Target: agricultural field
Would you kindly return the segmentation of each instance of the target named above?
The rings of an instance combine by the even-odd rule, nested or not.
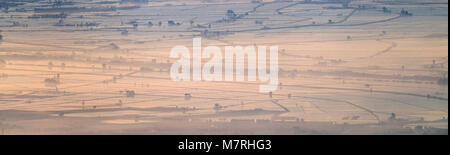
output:
[[[75,0],[0,0],[0,134],[235,134],[397,134],[429,134],[448,135],[448,0]],[[192,52],[193,38],[202,38],[202,47],[213,46],[223,47],[228,46],[279,46],[279,88],[271,93],[259,93],[260,82],[176,82],[170,79],[170,66],[177,60],[169,57],[171,49],[178,45],[187,46]]]

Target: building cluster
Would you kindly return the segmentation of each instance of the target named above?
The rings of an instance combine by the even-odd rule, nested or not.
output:
[[[401,16],[412,16],[412,13],[411,13],[406,10],[402,9],[400,13]]]

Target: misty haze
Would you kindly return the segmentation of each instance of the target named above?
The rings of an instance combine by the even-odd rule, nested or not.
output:
[[[448,0],[442,0],[13,0],[0,0],[0,135],[23,134],[232,134],[320,135],[325,134],[395,134],[420,135],[427,134],[448,135]],[[278,89],[272,92],[262,94],[258,88],[263,83],[256,81],[172,81],[170,75],[171,65],[178,60],[169,57],[172,47],[182,45],[192,50],[193,38],[202,38],[202,47],[217,46],[223,51],[225,46],[278,46]],[[210,59],[202,59],[203,64]]]

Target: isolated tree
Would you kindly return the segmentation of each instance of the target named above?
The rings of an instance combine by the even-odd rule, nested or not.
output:
[[[390,118],[388,119],[391,120],[396,120],[396,114],[394,113],[392,113]]]

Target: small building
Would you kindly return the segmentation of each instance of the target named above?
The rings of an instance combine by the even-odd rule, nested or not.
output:
[[[237,17],[237,13],[236,15],[233,10],[228,10],[226,15],[228,18],[229,19],[235,19]]]
[[[391,9],[390,11],[387,7],[384,7],[382,8],[384,13],[391,13]]]
[[[177,23],[171,20],[169,21],[168,22],[168,26],[178,26],[182,24],[178,23]]]
[[[184,96],[185,96],[185,100],[190,100],[192,97],[193,96],[189,93],[185,93]]]
[[[126,90],[126,96],[129,97],[134,97],[135,95],[135,91],[131,90]]]
[[[400,13],[400,16],[412,16],[412,13],[409,12],[403,9],[402,9]]]
[[[224,107],[219,104],[215,104],[213,109],[217,111],[224,109]]]
[[[125,30],[121,32],[122,37],[123,36],[127,36],[128,34],[128,32],[129,31]]]

